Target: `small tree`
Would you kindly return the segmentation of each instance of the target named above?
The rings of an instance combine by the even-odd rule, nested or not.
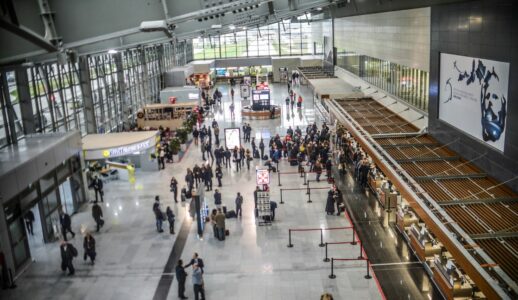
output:
[[[188,133],[189,133],[187,128],[178,128],[175,133],[176,138],[178,138],[178,139],[181,144],[185,144],[187,142],[188,138]]]
[[[171,140],[169,146],[171,151],[173,155],[177,155],[179,153],[180,149],[180,144],[181,146],[180,140],[176,137],[172,139]]]

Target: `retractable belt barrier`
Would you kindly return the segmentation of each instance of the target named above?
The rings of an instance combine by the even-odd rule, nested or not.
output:
[[[293,246],[291,236],[292,236],[292,232],[301,231],[320,231],[320,242],[319,246],[324,248],[325,244],[323,240],[323,231],[334,230],[352,229],[354,228],[351,226],[346,227],[342,227],[324,228],[320,228],[300,229],[288,229],[289,233],[289,242],[287,246],[287,247],[292,248]]]

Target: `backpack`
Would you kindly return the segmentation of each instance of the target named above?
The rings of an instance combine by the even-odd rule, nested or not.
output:
[[[78,252],[77,250],[73,245],[69,244],[70,248],[71,246],[71,251],[73,256],[76,257],[78,256]]]

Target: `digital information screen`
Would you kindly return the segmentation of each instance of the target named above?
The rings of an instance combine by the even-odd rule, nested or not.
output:
[[[240,128],[225,128],[225,144],[228,149],[233,149],[237,146],[239,149],[240,145]]]

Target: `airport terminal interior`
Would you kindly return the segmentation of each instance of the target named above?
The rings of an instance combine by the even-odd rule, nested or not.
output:
[[[511,0],[7,0],[0,2],[0,296],[1,300],[128,299],[323,299],[518,299],[518,108],[513,95],[518,96],[518,2]]]

